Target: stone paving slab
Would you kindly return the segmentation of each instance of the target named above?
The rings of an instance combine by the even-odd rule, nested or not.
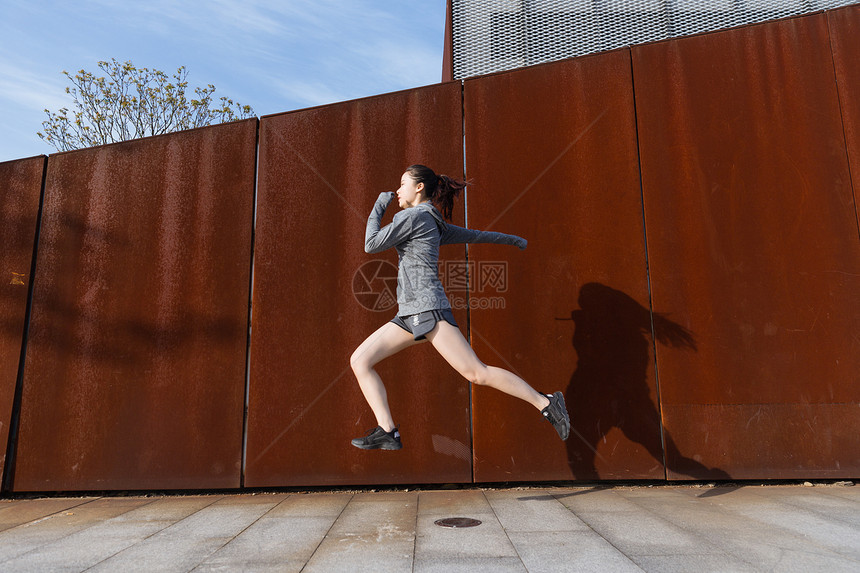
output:
[[[578,517],[558,502],[556,498],[544,491],[533,491],[525,492],[515,491],[487,491],[486,496],[493,510],[506,531],[550,532],[565,531],[585,531],[590,528]]]
[[[477,489],[473,490],[453,490],[421,492],[419,498],[419,515],[434,515],[442,517],[456,517],[458,512],[463,513],[471,517],[480,518],[480,516],[493,515],[493,510],[488,501],[483,490]]]
[[[466,556],[462,557],[425,559],[418,560],[415,564],[413,571],[417,573],[468,573],[481,572],[504,573],[529,573],[519,557],[478,557]]]
[[[437,516],[419,516],[416,543],[416,554],[420,560],[428,563],[434,561],[449,562],[468,557],[486,559],[506,557],[517,558],[517,552],[498,520],[490,515],[480,519],[482,525],[466,528],[449,528],[436,525]]]
[[[290,492],[163,496],[55,498],[0,500],[0,572],[158,571],[405,571],[515,571],[519,572],[600,571],[616,572],[727,571],[860,571],[860,488],[823,484],[815,486],[746,486],[705,488],[692,486],[538,487],[369,492]],[[474,528],[442,528],[434,523],[443,517],[470,517],[483,522]]]
[[[297,572],[302,570],[353,496],[352,494],[319,494],[314,496],[298,495],[280,495],[275,506],[245,530],[195,568],[194,572],[234,571],[276,572]]]
[[[45,498],[47,499],[24,500],[0,500],[0,531],[14,527],[57,513],[69,510],[77,506],[89,502],[92,498]]]
[[[630,573],[643,571],[631,559],[594,531],[546,532],[510,532],[509,535],[525,567],[530,573],[583,572],[594,572],[609,571],[615,573]]]
[[[196,498],[180,500],[165,499],[153,500],[112,518],[94,520],[88,526],[50,543],[45,544],[2,564],[1,568],[10,570],[27,569],[45,571],[80,571],[92,566],[141,541],[209,504],[213,500]]]
[[[526,571],[517,553],[495,513],[483,490],[421,492],[420,498],[413,571],[514,571],[521,572]],[[439,527],[435,522],[446,517],[468,517],[482,522],[479,526],[466,528]]]
[[[0,537],[0,570],[7,568],[4,563],[15,560],[27,562],[31,559],[39,560],[39,555],[43,549],[61,543],[64,539],[83,531],[98,523],[102,523],[129,511],[149,503],[153,500],[142,498],[117,498],[112,500],[98,499],[91,499],[62,511],[50,513],[26,523],[3,531]]]
[[[153,535],[97,564],[89,571],[104,572],[190,571],[241,533],[277,503],[263,495],[258,502],[251,496],[238,495],[223,497],[187,517],[169,525]]]
[[[344,571],[367,572],[390,571],[411,571],[415,544],[415,529],[418,499],[418,493],[393,492],[374,494],[363,493],[355,495],[332,526],[307,564],[305,571],[312,572]]]

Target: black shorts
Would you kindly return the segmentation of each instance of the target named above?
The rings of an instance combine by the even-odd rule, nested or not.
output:
[[[458,328],[450,307],[445,309],[427,311],[413,315],[403,316],[396,316],[390,321],[407,331],[413,334],[415,341],[425,340],[427,334],[433,330],[439,320],[443,320]]]

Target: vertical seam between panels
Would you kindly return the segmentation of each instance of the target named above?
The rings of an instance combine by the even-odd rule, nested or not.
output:
[[[255,248],[259,167],[260,145],[260,122],[258,118],[256,124],[254,154],[254,179],[252,189],[252,207],[251,230],[249,286],[247,305],[246,356],[244,388],[242,437],[240,479],[240,488],[244,488],[247,459],[247,450],[249,415],[250,375],[253,304]]]
[[[25,315],[14,395],[2,479],[2,492],[9,492],[13,490],[14,484],[15,467],[17,459],[18,438],[23,396],[23,388],[25,365],[33,303],[34,287],[45,195],[48,163],[48,157],[44,157],[43,161],[41,185],[29,275],[28,291],[25,309]]]
[[[662,455],[663,455],[664,479],[668,481],[668,470],[664,424],[662,408],[662,398],[658,362],[652,289],[650,261],[648,245],[644,192],[644,180],[642,167],[641,146],[635,79],[633,52],[633,48],[628,48],[631,76],[631,89],[633,108],[638,170],[639,174],[640,202],[646,277],[651,333],[651,347],[657,397],[657,407]]]
[[[845,154],[848,170],[849,181],[848,181],[855,214],[855,224],[857,225],[858,239],[860,239],[860,212],[858,212],[857,199],[857,191],[854,187],[854,183],[851,165],[851,155],[845,125],[844,109],[842,102],[842,96],[839,84],[838,70],[836,69],[835,54],[831,26],[830,10],[825,15],[827,26],[828,43],[830,49],[831,61],[839,111],[840,124],[842,131],[842,135],[845,148]]]
[[[465,110],[465,80],[460,80],[460,104],[463,177],[464,182],[468,181],[467,172],[466,137]],[[469,411],[470,466],[471,482],[475,482],[474,428],[473,403],[474,384],[469,383]],[[470,347],[472,342],[471,329],[471,289],[466,289],[466,333]],[[464,189],[464,226],[469,229],[468,204],[468,184]],[[465,242],[464,249],[467,278],[467,285],[471,283],[469,260],[469,245]]]

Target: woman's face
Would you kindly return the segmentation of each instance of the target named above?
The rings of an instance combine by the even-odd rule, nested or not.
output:
[[[408,172],[404,172],[401,178],[401,184],[396,193],[399,205],[403,209],[416,206],[427,199],[423,196],[424,184],[419,182],[418,185]]]

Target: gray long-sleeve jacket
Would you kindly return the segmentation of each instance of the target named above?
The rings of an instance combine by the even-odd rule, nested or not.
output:
[[[385,192],[380,194],[367,221],[365,247],[366,253],[378,253],[395,246],[399,257],[397,288],[398,316],[406,316],[426,311],[451,308],[438,274],[438,257],[440,245],[463,243],[494,243],[514,245],[526,249],[527,241],[521,237],[495,232],[471,230],[447,223],[435,207],[429,201],[397,212],[390,224],[380,230],[380,222],[386,209],[395,196],[394,192]]]

